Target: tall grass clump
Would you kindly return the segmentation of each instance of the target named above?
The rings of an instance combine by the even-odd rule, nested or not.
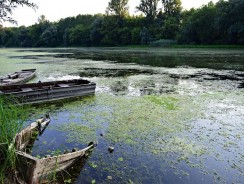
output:
[[[28,108],[19,105],[15,103],[13,103],[13,99],[10,101],[9,99],[2,97],[0,97],[0,183],[4,183],[6,182],[6,178],[14,172],[16,167],[16,159],[15,150],[14,146],[12,146],[15,135],[21,130],[23,123],[24,119],[26,119],[27,115],[27,110]]]

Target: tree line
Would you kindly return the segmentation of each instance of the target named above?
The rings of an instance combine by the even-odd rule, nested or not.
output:
[[[44,15],[40,16],[37,23],[28,27],[23,26],[7,28],[0,26],[0,46],[9,47],[52,47],[89,46],[112,46],[135,45],[146,45],[151,44],[155,45],[176,44],[225,44],[240,45],[244,44],[244,0],[220,0],[215,4],[211,2],[196,9],[182,10],[181,0],[141,0],[139,5],[135,8],[142,14],[130,16],[129,11],[128,0],[110,0],[104,14],[88,15],[79,15],[75,17],[70,17],[62,19],[56,22],[47,21]]]

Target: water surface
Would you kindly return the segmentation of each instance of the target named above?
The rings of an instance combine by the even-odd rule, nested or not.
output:
[[[38,157],[59,154],[67,149],[78,148],[83,148],[91,141],[97,141],[98,145],[87,159],[68,174],[62,173],[66,182],[81,183],[181,183],[244,183],[244,139],[243,135],[244,127],[244,50],[212,49],[164,49],[158,48],[140,49],[118,48],[73,48],[43,49],[0,49],[0,75],[26,68],[37,68],[37,76],[30,82],[70,79],[82,77],[97,83],[96,95],[77,100],[57,102],[35,106],[26,124],[48,111],[51,112],[51,123],[45,132],[36,142],[32,150],[32,154]],[[110,154],[108,148],[111,144],[116,149]]]

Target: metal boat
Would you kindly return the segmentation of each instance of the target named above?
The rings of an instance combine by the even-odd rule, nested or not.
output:
[[[35,75],[36,69],[28,69],[24,70],[20,70],[22,71],[12,73],[7,75],[8,76],[2,77],[0,79],[0,86],[5,86],[15,84],[21,84],[26,82],[33,78]]]
[[[49,82],[43,82],[24,84],[16,85],[0,86],[0,96],[2,95],[7,97],[12,98],[20,103],[37,103],[63,99],[74,97],[79,97],[84,96],[91,95],[95,93],[96,84],[87,80],[81,79],[76,79],[72,80],[55,81]]]

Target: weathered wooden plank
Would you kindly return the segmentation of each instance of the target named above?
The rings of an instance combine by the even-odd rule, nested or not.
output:
[[[28,184],[36,184],[40,182],[36,179],[38,178],[33,178],[33,171],[35,171],[38,159],[24,152],[18,151],[16,152],[17,160],[17,168],[19,172],[21,178]]]
[[[84,148],[84,149],[69,153],[51,157],[39,159],[32,156],[22,151],[26,148],[27,145],[31,142],[33,134],[38,130],[40,134],[49,123],[51,118],[47,115],[46,117],[39,119],[32,123],[15,136],[15,142],[17,161],[17,167],[21,178],[25,180],[29,184],[34,184],[39,183],[41,179],[45,177],[54,172],[58,172],[69,167],[76,161],[82,157],[91,149],[96,145],[94,143],[90,143],[88,147]]]
[[[44,178],[50,174],[56,172],[58,172],[65,169],[69,167],[77,160],[84,156],[86,152],[93,148],[95,144],[93,144],[83,149],[75,152],[64,154],[57,156],[46,158],[38,159],[32,156],[21,151],[17,151],[16,153],[18,160],[18,168],[19,172],[24,180],[28,183],[31,184],[39,183],[42,178]]]
[[[15,147],[18,151],[23,150],[27,147],[26,146],[30,144],[37,136],[41,132],[43,127],[45,127],[49,124],[50,120],[49,114],[45,116],[47,117],[41,118],[32,123],[27,127],[17,134],[16,134],[14,142],[15,142]]]

